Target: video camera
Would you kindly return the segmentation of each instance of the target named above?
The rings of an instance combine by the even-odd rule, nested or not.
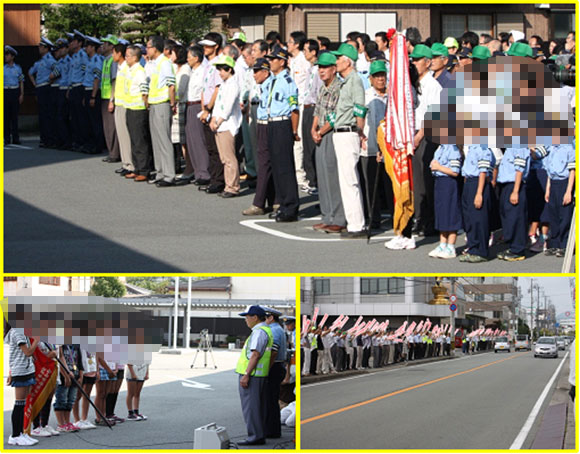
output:
[[[575,87],[575,56],[571,54],[567,55],[559,55],[555,61],[550,61],[547,65],[554,77],[557,82],[568,86]],[[566,66],[571,64],[570,69],[562,69],[562,66]]]

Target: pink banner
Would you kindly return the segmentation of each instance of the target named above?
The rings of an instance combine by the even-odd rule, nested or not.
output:
[[[319,307],[315,307],[314,310],[313,314],[312,319],[313,326],[316,326],[316,322],[319,311]]]
[[[321,320],[319,327],[321,328],[323,327],[325,323],[328,318],[328,314],[325,313],[322,319]]]

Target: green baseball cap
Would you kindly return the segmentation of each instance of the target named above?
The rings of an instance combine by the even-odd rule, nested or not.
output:
[[[507,53],[508,56],[531,57],[533,57],[533,52],[531,47],[527,44],[519,42],[514,42],[510,47]]]
[[[332,51],[332,55],[333,54],[338,57],[343,55],[348,57],[352,60],[356,62],[358,58],[358,53],[356,49],[351,44],[343,43],[343,45],[342,43],[337,51]]]
[[[448,48],[454,48],[452,47],[459,48],[459,44],[457,40],[455,38],[451,37],[447,37],[444,42],[444,46]]]
[[[336,65],[337,59],[335,55],[331,52],[324,52],[320,54],[319,53],[318,61],[317,59],[316,65],[321,66],[329,66]]]
[[[235,67],[235,62],[232,57],[228,56],[224,54],[221,54],[218,58],[213,64],[214,66],[223,65],[233,68]]]
[[[444,44],[440,43],[434,43],[431,48],[432,53],[434,57],[437,56],[441,56],[448,57],[449,55],[448,49]]]
[[[478,45],[473,48],[472,53],[472,57],[473,59],[482,60],[486,60],[491,57],[491,53],[489,49],[488,48],[484,46]]]
[[[113,45],[117,45],[119,42],[118,38],[116,36],[109,34],[108,35],[100,40],[102,42],[107,42]]]
[[[421,58],[425,58],[432,59],[433,57],[433,53],[429,47],[423,44],[419,44],[414,47],[412,54],[408,57],[417,59]]]
[[[376,60],[371,63],[369,71],[370,75],[374,75],[378,73],[385,73],[387,72],[386,65],[385,61],[381,60]]]
[[[231,38],[227,41],[231,42],[237,39],[239,39],[245,43],[247,42],[247,38],[244,32],[235,32],[232,38]]]

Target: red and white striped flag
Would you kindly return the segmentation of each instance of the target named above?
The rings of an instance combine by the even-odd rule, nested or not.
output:
[[[314,310],[313,314],[312,319],[313,326],[316,326],[316,322],[319,311],[319,307],[315,307]]]

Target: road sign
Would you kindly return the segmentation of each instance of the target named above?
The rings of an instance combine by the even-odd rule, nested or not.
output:
[[[454,303],[452,303],[449,307],[452,312],[455,312],[457,309],[457,305]]]
[[[457,298],[455,294],[451,294],[449,299],[451,303],[455,303],[457,300]]]
[[[555,327],[557,328],[561,326],[560,325],[559,323],[555,323]]]

